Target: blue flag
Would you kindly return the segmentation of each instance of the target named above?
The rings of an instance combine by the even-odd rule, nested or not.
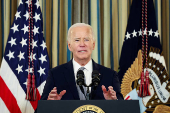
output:
[[[170,101],[170,88],[169,75],[167,71],[165,62],[162,49],[162,46],[160,42],[159,31],[158,33],[157,25],[153,0],[133,0],[131,8],[125,35],[124,42],[122,48],[121,55],[119,63],[119,71],[118,73],[121,84],[121,92],[126,100],[131,99],[136,99],[140,100],[139,102],[141,110],[141,113],[145,112],[149,113],[158,112],[163,112],[160,110],[167,110],[167,112],[170,112],[170,107],[169,109]],[[143,80],[143,83],[148,83],[145,81],[149,81],[148,86],[149,87],[142,87],[148,89],[150,90],[146,90],[144,91],[149,91],[148,95],[144,95],[143,97],[137,97],[140,91],[138,87],[142,85]],[[149,73],[148,80],[145,75],[144,77],[146,78],[142,80],[141,74],[142,66],[141,67],[142,61],[142,56],[140,53],[139,49],[142,49],[142,44],[143,46],[144,44],[143,59],[143,64],[144,74],[146,71]],[[146,42],[148,42],[148,50],[145,49],[147,44]],[[147,54],[147,64],[146,61],[146,52]],[[143,38],[143,45],[142,43],[142,36],[144,36]],[[142,24],[142,16],[143,18],[143,27]],[[148,35],[148,41],[146,40]]]
[[[126,71],[131,65],[137,56],[138,50],[141,49],[142,49],[142,0],[133,0],[130,11],[130,13],[126,30],[125,35],[125,36],[122,48],[121,55],[119,63],[119,70],[118,74],[119,76],[119,80],[122,81],[123,76]],[[146,34],[148,34],[148,53],[150,48],[151,47],[155,47],[160,49],[160,54],[162,51],[162,47],[161,45],[158,31],[157,26],[155,12],[153,2],[153,0],[148,0],[147,13],[147,31],[146,33],[146,29],[144,29],[144,36],[146,36]],[[144,28],[145,28],[145,22],[144,24]]]

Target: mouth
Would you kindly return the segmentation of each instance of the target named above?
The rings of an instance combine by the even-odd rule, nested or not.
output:
[[[83,53],[88,51],[86,50],[81,50],[77,52]]]

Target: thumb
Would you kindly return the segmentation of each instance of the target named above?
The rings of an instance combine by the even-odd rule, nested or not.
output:
[[[66,93],[66,90],[64,90],[60,92],[59,96],[63,97],[62,96]]]
[[[102,87],[103,93],[107,93],[107,91],[104,85],[102,85]]]

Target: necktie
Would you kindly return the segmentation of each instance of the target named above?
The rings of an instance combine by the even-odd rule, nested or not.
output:
[[[85,68],[86,67],[81,67],[77,70],[82,70],[82,72]]]

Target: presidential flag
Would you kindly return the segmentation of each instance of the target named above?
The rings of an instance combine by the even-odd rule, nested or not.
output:
[[[37,107],[38,100],[39,100],[43,90],[45,83],[45,81],[48,75],[49,65],[49,60],[45,41],[43,37],[43,24],[42,15],[39,2],[38,0],[20,0],[20,2],[12,25],[11,26],[10,31],[7,42],[4,55],[1,66],[0,75],[0,112],[3,113],[10,113],[8,112],[15,113],[33,113],[34,111]],[[30,73],[32,77],[33,73],[35,76],[36,96],[36,100],[34,101],[30,101],[26,99],[28,76],[29,72]],[[32,83],[33,85],[33,80]]]
[[[136,99],[141,100],[142,98],[142,102],[138,101],[140,102],[141,113],[145,111],[145,112],[150,113],[154,112],[157,113],[160,111],[163,113],[164,112],[170,112],[170,88],[169,75],[167,71],[166,66],[160,41],[159,33],[157,28],[155,12],[153,1],[154,0],[133,0],[131,8],[127,26],[123,45],[121,53],[121,55],[119,63],[119,69],[120,69],[118,73],[120,81],[121,81],[121,92],[126,100],[131,99]],[[141,96],[140,90],[142,83],[146,83],[147,79],[145,74],[144,79],[142,79],[141,74],[142,71],[146,72],[146,70],[147,70],[149,74],[148,78],[149,84],[148,83],[149,94],[151,95],[142,95],[142,97],[137,97],[138,95]],[[146,91],[144,85],[143,89],[144,87],[142,94]],[[134,98],[134,95],[136,95],[136,98]],[[144,52],[141,52],[141,48],[142,50]],[[143,49],[142,47],[143,44]]]
[[[142,49],[142,0],[133,0],[130,11],[127,27],[126,29],[125,36],[121,52],[121,56],[119,62],[119,71],[118,73],[120,82],[121,82],[125,72],[131,65],[137,56],[138,50],[141,49]],[[146,30],[145,23],[143,23],[144,25],[144,35],[145,37],[147,33],[148,35],[148,51],[151,46],[159,48],[162,52],[162,47],[160,42],[159,33],[157,27],[155,12],[153,2],[153,0],[146,0],[148,1],[147,10],[147,32]]]

